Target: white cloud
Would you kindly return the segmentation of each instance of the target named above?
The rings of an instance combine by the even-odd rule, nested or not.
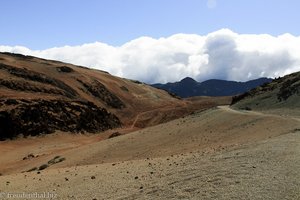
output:
[[[243,81],[257,78],[262,76],[273,77],[282,76],[296,71],[300,71],[300,37],[296,37],[289,34],[286,34],[275,37],[270,35],[259,35],[237,34],[228,29],[223,29],[204,36],[192,34],[178,34],[165,38],[156,39],[148,37],[141,37],[131,41],[121,46],[117,47],[112,46],[99,42],[92,43],[79,46],[67,46],[36,51],[31,50],[25,47],[17,46],[13,47],[7,46],[0,46],[0,51],[4,51],[36,56],[48,59],[53,59],[107,71],[114,75],[143,81],[148,83],[177,81],[187,76],[192,77],[200,81],[213,78]]]

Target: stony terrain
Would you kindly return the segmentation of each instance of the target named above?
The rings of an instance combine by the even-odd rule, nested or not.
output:
[[[1,163],[8,163],[6,170],[2,164],[0,180],[0,188],[3,195],[15,192],[49,192],[56,195],[56,199],[222,199],[299,199],[300,176],[299,163],[300,152],[299,143],[300,124],[298,119],[249,111],[236,111],[224,106],[193,115],[164,124],[105,140],[96,135],[86,136],[60,134],[36,138],[20,139],[11,142],[7,141],[0,143],[2,154]],[[20,173],[15,172],[41,167],[57,156],[66,160],[49,166],[44,170]],[[23,148],[12,150],[16,145]]]

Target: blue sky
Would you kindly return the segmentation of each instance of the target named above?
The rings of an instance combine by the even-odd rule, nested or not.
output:
[[[148,83],[177,81],[188,76],[200,81],[215,78],[229,80],[244,81],[261,77],[278,77],[300,70],[300,0],[295,0],[2,0],[0,6],[0,51],[18,53],[67,62],[107,71],[112,74],[117,76],[139,80]]]
[[[1,30],[0,41],[0,45],[21,45],[35,50],[68,45],[78,45],[98,41],[113,45],[121,45],[133,39],[143,36],[148,36],[156,38],[169,36],[179,33],[190,33],[202,35],[224,28],[228,28],[237,33],[258,34],[265,33],[273,35],[279,35],[285,33],[290,33],[294,35],[300,35],[300,28],[299,24],[300,14],[300,1],[294,0],[216,0],[216,6],[210,9],[206,0],[1,0],[0,24]]]

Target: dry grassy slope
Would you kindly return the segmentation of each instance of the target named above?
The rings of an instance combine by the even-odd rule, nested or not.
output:
[[[250,109],[266,111],[267,110],[280,111],[282,114],[282,110],[287,110],[292,114],[300,116],[300,71],[292,74],[276,79],[270,83],[256,88],[242,95],[238,96],[233,99],[233,108],[244,109]]]

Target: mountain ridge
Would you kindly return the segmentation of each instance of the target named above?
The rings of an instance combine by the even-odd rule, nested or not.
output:
[[[168,91],[168,92],[173,93],[183,98],[191,97],[196,96],[231,96],[243,93],[247,91],[265,83],[271,82],[272,79],[264,77],[244,82],[231,81],[216,79],[210,79],[202,82],[198,82],[190,77],[186,77],[180,81],[172,83],[161,84],[159,83],[150,85],[151,86]]]

